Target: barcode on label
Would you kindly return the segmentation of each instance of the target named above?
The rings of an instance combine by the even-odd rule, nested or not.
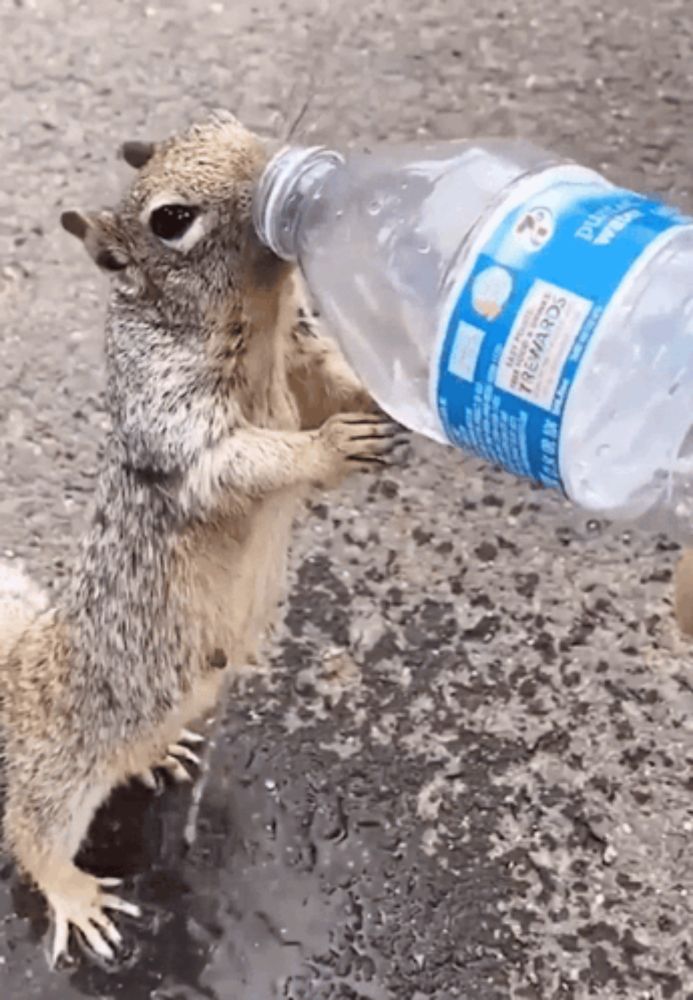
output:
[[[476,366],[485,335],[484,331],[466,322],[460,322],[457,329],[455,339],[448,366],[450,372],[459,378],[470,382],[474,382]]]

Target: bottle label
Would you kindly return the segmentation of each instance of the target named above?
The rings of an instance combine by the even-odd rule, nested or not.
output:
[[[440,348],[432,386],[443,429],[451,442],[515,473],[551,487],[563,488],[560,465],[561,423],[570,389],[610,302],[677,227],[693,223],[691,219],[658,202],[613,186],[591,170],[564,164],[519,182],[472,238],[462,274],[455,285],[439,338]]]

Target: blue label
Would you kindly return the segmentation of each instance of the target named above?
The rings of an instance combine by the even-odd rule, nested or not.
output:
[[[511,200],[497,210],[477,238],[479,249],[474,251],[445,328],[436,382],[437,406],[448,439],[518,475],[528,477],[548,487],[563,487],[559,461],[562,418],[568,396],[586,349],[599,327],[605,308],[645,250],[664,234],[693,220],[656,201],[611,186],[590,171],[564,165],[521,183]]]

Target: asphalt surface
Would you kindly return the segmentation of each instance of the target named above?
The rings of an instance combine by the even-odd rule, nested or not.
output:
[[[561,501],[427,442],[417,442],[406,467],[315,500],[297,532],[290,601],[265,670],[247,679],[212,732],[207,771],[194,790],[121,790],[98,818],[84,861],[97,872],[127,874],[126,894],[146,908],[143,922],[124,925],[131,953],[116,971],[84,963],[49,975],[40,941],[47,923],[41,902],[5,861],[0,872],[0,997],[52,1000],[272,1000],[583,1000],[693,998],[693,779],[693,678],[691,652],[672,629],[670,576],[677,551],[663,539],[621,532],[576,517]],[[22,560],[44,586],[60,585],[87,512],[103,427],[101,333],[105,287],[80,250],[57,226],[60,209],[109,203],[123,180],[113,153],[122,139],[162,136],[210,106],[228,106],[253,126],[277,133],[310,99],[300,133],[341,142],[472,134],[524,134],[605,171],[614,179],[692,206],[693,16],[689,0],[523,0],[522,4],[488,0],[353,0],[349,4],[188,2],[5,0],[0,10],[0,140],[0,557]]]

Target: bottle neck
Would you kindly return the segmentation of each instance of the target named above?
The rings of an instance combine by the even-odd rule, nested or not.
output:
[[[253,222],[260,240],[276,254],[285,260],[294,261],[298,258],[298,231],[303,208],[308,199],[316,199],[328,175],[345,161],[340,154],[325,147],[291,147],[283,149],[272,158],[263,172],[256,189],[253,206]]]

